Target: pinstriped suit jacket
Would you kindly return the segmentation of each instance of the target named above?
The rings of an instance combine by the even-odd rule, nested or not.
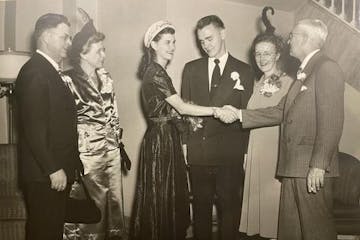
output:
[[[309,61],[304,70],[306,77],[303,81],[298,80],[294,82],[288,93],[280,102],[278,106],[254,110],[242,110],[243,127],[249,128],[272,125],[281,124],[280,151],[279,160],[277,170],[277,175],[285,177],[306,177],[310,167],[325,169],[326,171],[325,177],[333,177],[338,176],[338,144],[342,133],[344,114],[344,79],[343,74],[338,64],[326,56],[322,52],[318,52]]]

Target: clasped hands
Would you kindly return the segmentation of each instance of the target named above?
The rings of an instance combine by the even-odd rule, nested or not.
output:
[[[226,105],[221,108],[214,108],[214,117],[220,119],[222,122],[227,123],[231,123],[239,119],[240,119],[240,110],[230,105]]]

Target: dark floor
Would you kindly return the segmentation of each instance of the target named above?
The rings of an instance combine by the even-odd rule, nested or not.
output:
[[[260,235],[248,236],[247,235],[243,233],[239,233],[239,240],[266,240],[269,238],[265,238],[258,236]]]
[[[252,236],[247,236],[247,235],[243,233],[239,233],[239,235],[238,240],[267,240],[267,238],[263,238],[258,235]],[[216,240],[216,233],[214,233],[212,240]],[[195,240],[192,238],[188,238],[185,240]]]

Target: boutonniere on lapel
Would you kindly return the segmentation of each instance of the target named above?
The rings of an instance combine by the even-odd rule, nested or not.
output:
[[[113,89],[112,83],[113,81],[110,76],[109,72],[107,72],[104,68],[100,68],[96,70],[96,72],[98,76],[102,83],[101,91],[99,92],[104,93],[112,93]]]
[[[240,76],[238,72],[232,72],[230,78],[231,76],[231,78],[233,81],[237,81],[236,82],[233,88],[234,89],[240,90],[240,91],[244,90],[244,86],[242,85],[241,84]]]
[[[307,76],[305,72],[303,70],[299,70],[297,73],[297,80],[300,80],[301,81],[303,85],[302,85],[300,90],[301,92],[307,90],[306,84],[305,86],[303,83]]]

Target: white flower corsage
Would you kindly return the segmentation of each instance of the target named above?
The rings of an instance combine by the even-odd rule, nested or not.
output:
[[[191,116],[189,116],[186,118],[190,125],[192,131],[194,132],[201,128],[203,128],[203,118],[199,117]]]
[[[273,74],[271,76],[264,80],[263,84],[260,89],[259,91],[261,95],[263,95],[267,97],[270,97],[275,93],[279,91],[282,85],[280,80],[280,76],[285,75],[285,73],[283,73],[279,75]]]
[[[113,89],[113,81],[110,76],[109,72],[108,72],[103,68],[101,68],[97,70],[97,74],[102,83],[102,86],[101,93],[112,93]]]
[[[236,89],[241,91],[244,90],[244,86],[242,85],[241,84],[240,76],[238,72],[232,72],[231,74],[231,78],[233,81],[237,81],[236,82],[233,88],[234,89]]]
[[[185,116],[184,119],[187,123],[191,131],[195,132],[199,129],[203,128],[203,119],[202,117],[192,116]],[[190,104],[195,104],[191,101],[184,101]]]

